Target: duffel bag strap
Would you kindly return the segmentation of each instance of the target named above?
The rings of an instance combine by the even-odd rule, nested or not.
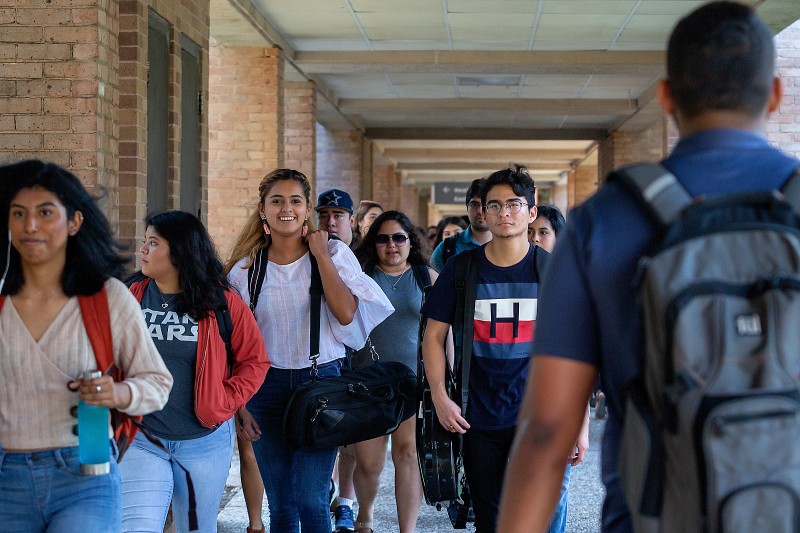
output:
[[[321,305],[323,292],[323,288],[318,265],[313,253],[309,253],[309,257],[311,262],[311,274],[310,297],[311,301],[310,310],[310,329],[309,333],[310,339],[310,348],[309,357],[312,366],[311,377],[315,378],[318,372],[317,367],[317,360],[320,354],[319,344],[320,340]]]

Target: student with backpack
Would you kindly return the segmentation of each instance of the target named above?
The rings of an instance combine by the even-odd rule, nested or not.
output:
[[[383,292],[362,270],[351,250],[339,239],[329,239],[326,231],[314,231],[309,217],[313,211],[310,183],[303,173],[290,169],[276,169],[260,182],[258,204],[239,236],[227,265],[230,282],[254,313],[272,365],[264,383],[245,409],[239,411],[238,432],[252,443],[264,484],[270,513],[270,532],[275,533],[298,533],[302,524],[303,531],[320,532],[331,531],[328,492],[337,449],[291,449],[282,438],[283,414],[293,391],[311,377],[311,355],[316,356],[319,377],[338,376],[346,346],[363,346],[370,330],[394,311]],[[319,354],[311,354],[311,303],[310,292],[313,268],[318,270],[324,294],[319,316]]]
[[[368,345],[353,355],[353,367],[357,369],[370,365],[377,354],[380,361],[398,361],[417,372],[417,344],[423,289],[437,279],[437,272],[427,266],[426,245],[421,234],[405,214],[397,211],[386,211],[377,217],[357,249],[356,254],[365,271],[381,287],[396,311],[372,331]],[[422,488],[416,450],[416,416],[403,421],[391,437],[391,450],[395,473],[395,492],[399,529],[401,533],[411,533],[415,530],[422,499]],[[357,533],[372,533],[373,505],[379,488],[380,476],[385,463],[389,436],[384,436],[355,444],[356,466],[354,481],[359,504],[358,518],[353,529]]]
[[[503,531],[495,526],[506,465],[517,426],[516,420],[521,404],[538,315],[537,307],[544,250],[533,246],[527,240],[528,225],[536,218],[534,183],[524,166],[515,165],[494,173],[487,178],[480,195],[492,241],[478,249],[463,252],[445,265],[422,310],[427,322],[423,343],[424,366],[439,423],[447,430],[463,435],[464,467],[474,509],[476,531],[480,533]],[[451,324],[456,329],[473,328],[472,336],[454,330],[455,343],[472,341],[471,354],[456,362],[455,374],[459,374],[463,365],[469,365],[468,380],[463,386],[468,388],[466,411],[448,396],[445,384],[445,363],[444,343]],[[467,308],[474,308],[474,321],[456,324],[456,268],[459,261],[472,261],[476,278],[466,280],[466,286],[475,286],[475,299],[462,304]],[[560,479],[564,478],[568,463],[579,464],[588,448],[588,422],[578,441],[579,454],[573,458],[577,441],[561,456]],[[554,531],[564,531],[566,508],[552,516]]]
[[[574,209],[555,249],[544,283],[531,374],[519,423],[521,428],[509,466],[500,521],[503,532],[541,531],[557,499],[559,457],[570,448],[598,370],[610,409],[603,442],[602,478],[607,490],[601,526],[605,532],[656,531],[797,531],[798,472],[794,442],[798,433],[796,324],[798,313],[795,287],[798,270],[796,191],[786,189],[786,204],[779,193],[800,163],[769,145],[763,133],[770,114],[778,109],[783,86],[776,76],[772,31],[750,6],[731,2],[710,2],[683,18],[672,31],[667,50],[667,78],[658,84],[661,107],[676,123],[681,139],[661,167],[639,166],[614,175],[595,195]],[[707,282],[704,289],[692,288],[671,303],[663,295],[696,282]],[[648,185],[643,195],[635,183]],[[669,268],[663,266],[674,249]]]
[[[481,202],[481,190],[486,178],[481,178],[473,181],[467,191],[466,198],[467,215],[470,223],[466,229],[441,241],[435,248],[432,254],[430,265],[440,273],[448,260],[455,255],[464,251],[473,249],[485,244],[491,240],[492,235],[489,230]]]
[[[150,215],[145,220],[145,240],[140,249],[142,270],[129,280],[130,290],[140,303],[149,333],[175,381],[167,403],[162,410],[145,416],[142,421],[143,428],[162,445],[157,447],[142,431],[136,436],[121,466],[123,505],[122,531],[161,533],[171,502],[177,532],[189,532],[190,495],[183,468],[191,475],[197,508],[198,532],[215,532],[219,507],[232,458],[235,433],[232,417],[260,387],[269,367],[269,361],[254,318],[239,296],[229,288],[223,266],[204,226],[196,216],[182,211],[169,211]]]
[[[121,516],[120,477],[110,421],[109,430],[110,471],[96,475],[83,475],[79,461],[76,413],[78,402],[115,409],[127,415],[145,415],[164,407],[173,381],[148,334],[137,303],[121,281],[128,259],[120,255],[107,220],[75,175],[56,165],[33,160],[0,167],[0,367],[0,529],[7,531],[84,531],[118,533]],[[86,370],[100,369],[105,375],[91,381],[78,379]]]

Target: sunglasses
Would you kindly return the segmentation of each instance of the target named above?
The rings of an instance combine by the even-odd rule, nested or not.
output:
[[[402,246],[407,242],[408,236],[402,233],[391,234],[393,235],[382,234],[378,234],[375,239],[376,244],[379,246],[387,246],[390,240],[398,246]]]

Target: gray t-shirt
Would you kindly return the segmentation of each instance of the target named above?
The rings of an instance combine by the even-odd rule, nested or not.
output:
[[[143,425],[155,435],[168,440],[186,440],[198,438],[212,433],[214,429],[207,429],[200,424],[194,412],[194,391],[198,330],[197,322],[193,320],[187,315],[179,315],[174,311],[176,294],[161,294],[155,282],[151,281],[144,292],[141,305],[148,331],[152,339],[174,380],[167,403],[162,410],[143,416]]]
[[[389,276],[376,267],[372,277],[387,296],[396,311],[372,330],[370,338],[379,356],[379,361],[397,361],[406,365],[416,373],[418,364],[418,333],[422,292],[414,277],[413,269],[409,268],[400,276]],[[358,369],[371,364],[372,360],[368,347],[355,352],[353,356],[353,368]]]

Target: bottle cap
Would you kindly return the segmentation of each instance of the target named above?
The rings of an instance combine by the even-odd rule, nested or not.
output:
[[[83,380],[91,380],[99,378],[103,375],[101,371],[94,369],[92,370],[87,370],[83,372],[82,377]]]
[[[106,463],[92,464],[81,464],[80,466],[81,474],[86,475],[102,475],[110,473],[110,462],[104,462]]]

